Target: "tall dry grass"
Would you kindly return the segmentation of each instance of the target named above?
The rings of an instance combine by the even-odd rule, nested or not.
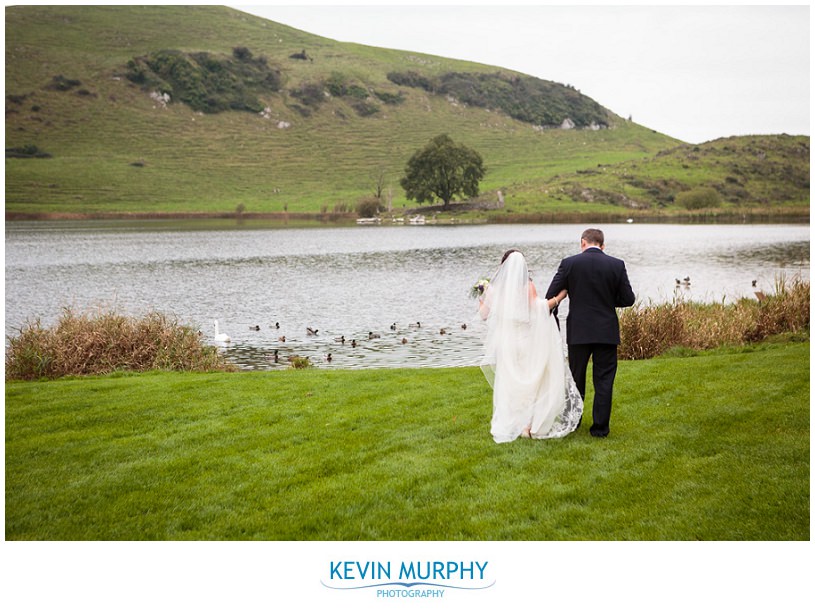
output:
[[[57,324],[51,328],[43,327],[39,319],[22,326],[19,336],[11,336],[6,351],[6,380],[28,380],[69,376],[106,374],[118,371],[139,371],[160,370],[183,371],[231,371],[236,369],[221,357],[215,348],[204,345],[196,330],[160,313],[153,312],[139,318],[125,316],[109,311],[76,315],[71,309],[65,309]]]
[[[808,331],[810,323],[810,283],[796,279],[789,283],[783,278],[777,280],[774,293],[759,300],[743,299],[731,304],[722,303],[704,304],[677,299],[665,304],[638,304],[620,312],[621,343],[618,350],[621,359],[647,359],[664,353],[673,348],[704,350],[726,345],[736,345],[760,341],[780,333]]]

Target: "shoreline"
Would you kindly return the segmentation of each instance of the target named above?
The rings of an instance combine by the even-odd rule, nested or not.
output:
[[[517,224],[562,224],[595,223],[615,224],[630,223],[663,224],[810,224],[810,213],[778,214],[763,212],[724,213],[714,212],[691,214],[637,215],[629,212],[618,214],[599,213],[595,214],[556,212],[526,213],[498,213],[493,210],[488,216],[459,216],[444,214],[440,217],[426,216],[423,224],[432,225]],[[5,222],[62,221],[187,221],[230,222],[239,225],[249,222],[262,222],[285,226],[296,226],[312,224],[339,226],[352,226],[357,224],[357,215],[350,213],[268,212],[262,213],[210,212],[51,212],[7,212],[5,214]],[[375,225],[408,225],[400,217],[392,214],[378,219]]]

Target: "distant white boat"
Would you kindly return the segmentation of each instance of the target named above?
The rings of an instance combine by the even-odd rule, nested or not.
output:
[[[418,216],[411,217],[408,222],[412,225],[422,225],[426,224],[426,220],[424,216],[420,215],[416,215]]]

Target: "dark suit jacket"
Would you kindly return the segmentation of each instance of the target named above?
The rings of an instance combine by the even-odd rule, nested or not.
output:
[[[615,308],[631,306],[636,300],[628,278],[624,261],[607,255],[597,247],[591,247],[580,253],[562,260],[546,294],[547,299],[554,297],[563,289],[567,290],[569,298],[569,313],[567,319],[567,344],[620,344],[619,324]]]

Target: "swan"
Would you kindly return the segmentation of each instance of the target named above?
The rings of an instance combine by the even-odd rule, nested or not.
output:
[[[227,343],[231,340],[229,336],[225,333],[221,333],[219,330],[218,320],[214,320],[215,334],[215,342],[222,342]]]

